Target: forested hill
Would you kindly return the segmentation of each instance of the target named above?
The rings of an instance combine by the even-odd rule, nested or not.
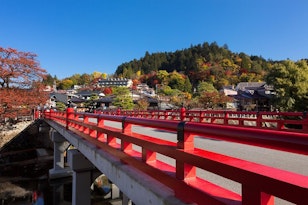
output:
[[[139,60],[135,59],[129,62],[121,64],[116,71],[116,76],[131,78],[137,71],[141,71],[141,74],[147,74],[153,71],[164,70],[168,72],[176,71],[180,73],[185,74],[193,85],[197,85],[199,82],[204,81],[212,83],[216,88],[220,88],[225,85],[235,85],[239,82],[247,82],[264,80],[264,77],[268,70],[274,62],[266,60],[259,56],[250,56],[243,53],[235,53],[229,50],[227,45],[221,46],[223,47],[218,46],[216,42],[210,43],[212,44],[206,43],[200,44],[189,48],[172,52],[166,52],[152,53],[146,52],[144,57],[140,58]]]

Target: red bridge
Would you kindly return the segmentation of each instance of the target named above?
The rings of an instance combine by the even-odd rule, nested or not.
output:
[[[303,205],[308,205],[308,167],[300,167],[308,165],[308,121],[306,113],[248,112],[202,111],[187,111],[183,109],[179,111],[119,111],[98,114],[88,113],[76,113],[71,107],[65,112],[48,111],[43,114],[44,120],[50,127],[73,145],[80,153],[111,180],[134,204],[188,204],[211,205],[232,204],[255,205],[268,205],[288,202]],[[208,150],[201,143],[211,142],[236,144],[240,146],[248,146],[248,154],[250,149],[257,149],[261,152],[268,150],[281,154],[287,154],[305,159],[305,165],[298,164],[302,172],[292,171],[254,162],[254,161]],[[241,191],[235,191],[226,186],[215,183],[202,176],[201,172],[210,173],[216,176],[238,183]],[[87,199],[83,200],[76,187],[73,194],[73,204],[89,204]],[[82,167],[75,172],[75,177],[87,168]],[[87,194],[84,190],[82,198],[86,198]],[[166,132],[170,137],[162,137]],[[79,185],[76,179],[75,186]],[[77,168],[83,165],[79,163]]]

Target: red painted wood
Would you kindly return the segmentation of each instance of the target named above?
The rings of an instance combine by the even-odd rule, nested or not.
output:
[[[294,121],[278,119],[284,116],[302,116],[298,113],[242,113],[238,112],[228,113],[217,111],[199,111],[192,114],[201,116],[203,122],[206,118],[222,122],[226,125],[190,122],[180,123],[176,121],[162,120],[157,118],[166,117],[165,113],[157,115],[153,113],[151,117],[157,119],[146,119],[142,118],[81,113],[74,113],[83,117],[83,119],[94,118],[98,120],[97,124],[89,122],[89,120],[79,121],[77,116],[65,118],[62,113],[50,113],[44,118],[57,121],[82,136],[90,142],[119,158],[124,162],[140,170],[174,190],[176,196],[186,202],[198,204],[225,204],[270,205],[274,204],[274,195],[297,204],[308,204],[308,197],[302,197],[308,195],[308,177],[294,173],[215,153],[195,148],[193,142],[195,136],[222,140],[281,150],[294,153],[308,155],[308,134],[301,132],[290,132],[265,129],[243,127],[244,120],[257,120],[257,125],[268,120],[262,117],[268,115],[277,115],[277,120],[270,119],[271,121],[283,125]],[[232,180],[242,184],[242,197],[226,189],[210,183],[196,176],[196,168],[202,169]],[[132,132],[132,126],[136,125],[166,130],[177,133],[179,141],[176,143],[137,133]],[[104,125],[103,120],[109,120],[123,123],[123,129],[112,128]],[[157,159],[158,153],[174,159],[175,165],[167,164]],[[226,122],[235,119],[236,114],[244,116],[238,119],[239,126],[229,126]],[[170,119],[178,119],[179,115],[174,112],[169,112]],[[245,115],[255,115],[255,119],[245,118]],[[141,147],[141,151],[134,150],[133,145]],[[195,119],[186,113],[186,118]],[[117,139],[121,140],[121,144],[116,143]],[[302,122],[308,123],[306,117]],[[84,128],[82,130],[78,129],[79,126]],[[83,130],[91,130],[87,133]],[[130,114],[136,116],[135,112]]]

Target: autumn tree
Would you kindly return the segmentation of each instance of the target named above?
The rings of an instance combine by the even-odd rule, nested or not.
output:
[[[105,95],[111,95],[112,93],[112,88],[110,87],[104,87],[103,92]]]
[[[92,79],[91,75],[85,73],[80,76],[80,81],[77,83],[80,85],[86,85],[90,84],[90,83]]]
[[[102,73],[102,79],[107,79],[108,76],[107,73]]]
[[[177,89],[181,91],[184,91],[185,85],[185,83],[188,83],[186,82],[185,81],[185,77],[176,71],[171,72],[173,73],[169,73],[168,80],[168,85],[173,89]],[[191,84],[190,87],[191,89]]]
[[[15,49],[9,48],[7,49],[0,47],[0,84],[1,88],[19,87],[20,88],[30,88],[33,82],[36,81],[42,80],[45,75],[46,75],[46,71],[40,67],[39,63],[36,60],[37,55],[29,52],[22,52]]]
[[[230,97],[226,96],[222,93],[217,92],[215,91],[209,92],[203,91],[198,98],[199,102],[199,103],[203,108],[207,109],[212,108],[210,109],[224,108],[227,102],[231,102],[232,100]]]
[[[165,70],[159,70],[157,73],[157,77],[160,81],[161,84],[167,85],[168,83],[168,79],[169,73]]]
[[[47,97],[46,93],[43,91],[44,87],[42,83],[43,80],[47,74],[45,70],[41,68],[36,58],[36,54],[28,52],[19,51],[15,49],[9,48],[4,48],[0,47],[0,118],[9,117],[15,117],[24,113],[20,112],[26,111],[28,112],[36,106],[45,104]]]
[[[74,84],[73,80],[69,79],[71,78],[67,78],[63,80],[58,83],[58,89],[67,90],[67,89],[71,89]]]
[[[149,106],[149,102],[148,102],[147,98],[142,98],[138,100],[136,105],[135,108],[139,110],[147,110],[148,106]]]
[[[97,71],[94,71],[92,74],[93,79],[101,78],[102,77],[102,73]]]

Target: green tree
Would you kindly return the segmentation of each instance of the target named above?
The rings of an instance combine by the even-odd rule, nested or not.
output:
[[[97,106],[97,102],[96,102],[99,98],[98,94],[94,93],[92,93],[90,97],[90,99],[88,99],[85,103],[85,107],[87,108],[89,112],[93,112],[94,110]]]
[[[53,85],[54,81],[57,80],[56,77],[52,77],[49,73],[44,80],[43,78],[43,84],[46,85],[51,85],[49,86]]]
[[[266,81],[269,85],[273,85],[277,95],[275,96],[274,101],[275,105],[281,110],[294,111],[304,111],[308,110],[308,69],[307,62],[303,60],[296,63],[290,60],[286,60],[279,63],[277,63],[270,69],[268,74],[266,77]]]
[[[132,97],[130,91],[127,87],[114,87],[113,89],[113,93],[115,96],[115,98],[113,100],[113,105],[118,107],[124,109],[128,110],[133,109],[134,105]]]
[[[177,89],[181,91],[183,91],[184,90],[185,80],[183,76],[184,75],[182,75],[176,71],[173,71],[173,72],[169,74],[169,80],[168,85],[173,89]]]
[[[58,88],[61,89],[66,90],[72,88],[72,87],[74,84],[74,83],[71,79],[67,78],[68,79],[63,79],[65,80],[60,81]]]
[[[184,86],[183,91],[186,92],[191,93],[192,91],[192,85],[188,77],[185,77]]]
[[[76,85],[81,85],[79,84],[81,75],[79,74],[75,74],[68,79],[72,80],[73,84]]]
[[[199,93],[206,92],[217,92],[216,88],[213,86],[213,84],[206,82],[202,82],[198,85],[197,90]]]
[[[167,96],[171,96],[174,90],[169,86],[165,86],[167,85],[163,86],[159,89],[159,92]]]
[[[92,79],[91,75],[85,73],[80,76],[80,81],[77,83],[80,85],[86,85],[90,84],[90,83]]]
[[[157,73],[157,77],[160,81],[162,84],[167,85],[168,81],[168,79],[169,73],[165,70],[159,70]]]
[[[56,103],[56,109],[60,111],[64,111],[66,108],[66,107],[65,103],[59,101],[57,102]]]
[[[124,78],[133,78],[133,77],[135,74],[132,68],[130,67],[126,68],[125,67],[122,74]]]

